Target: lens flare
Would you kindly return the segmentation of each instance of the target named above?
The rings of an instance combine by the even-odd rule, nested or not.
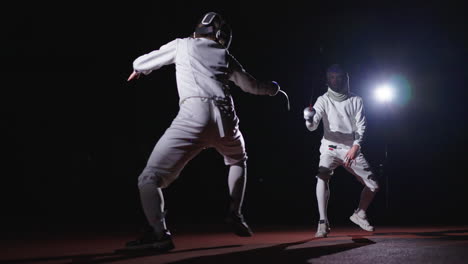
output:
[[[395,91],[393,87],[391,85],[387,84],[384,84],[377,87],[374,94],[376,99],[380,102],[384,102],[384,103],[393,101],[393,100],[395,97]]]

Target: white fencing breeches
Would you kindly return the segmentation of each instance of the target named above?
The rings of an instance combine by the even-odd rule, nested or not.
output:
[[[330,179],[333,174],[334,169],[344,164],[344,160],[346,155],[350,148],[348,147],[344,147],[326,143],[327,144],[322,143],[320,150],[319,175],[318,173],[317,177],[326,181]],[[342,166],[357,178],[361,183],[369,188],[373,192],[377,191],[379,187],[378,183],[375,176],[372,171],[369,164],[362,153],[358,153],[358,154],[354,161],[352,162],[350,167]]]
[[[205,148],[213,147],[223,156],[226,165],[243,164],[247,158],[244,139],[238,128],[238,120],[233,105],[223,105],[222,110],[214,100],[205,98],[190,98],[182,103],[178,114],[170,126],[159,140],[150,156],[146,166],[139,177],[138,185],[141,186],[148,183],[152,183],[161,188],[167,187],[172,181],[176,179],[187,163]],[[224,137],[220,137],[220,124],[223,128]],[[218,117],[221,113],[221,119]]]

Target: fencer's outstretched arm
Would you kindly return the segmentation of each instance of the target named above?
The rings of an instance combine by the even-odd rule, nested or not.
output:
[[[363,142],[366,126],[366,120],[364,112],[363,102],[362,98],[358,97],[356,101],[356,110],[357,110],[355,115],[356,127],[355,139],[353,143],[353,145],[357,145],[361,146],[362,142]]]
[[[323,100],[320,96],[314,105],[312,109],[310,109],[310,106],[304,109],[304,116],[306,127],[307,127],[309,131],[315,131],[318,127],[321,120],[324,112],[325,110]]]
[[[241,65],[233,56],[229,55],[229,79],[242,89],[245,93],[246,92],[257,95],[268,95],[273,96],[277,94],[280,89],[279,85],[275,82],[264,82],[256,80],[255,78],[245,71]]]
[[[158,69],[165,65],[174,64],[177,51],[177,43],[178,39],[176,39],[160,47],[160,49],[151,52],[143,55],[134,60],[133,64],[133,68],[136,73],[142,73],[147,75],[153,71]]]

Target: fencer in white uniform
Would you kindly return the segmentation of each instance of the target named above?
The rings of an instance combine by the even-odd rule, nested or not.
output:
[[[231,198],[230,209],[227,219],[238,236],[252,236],[252,231],[244,221],[241,209],[246,183],[246,162],[247,158],[244,139],[239,128],[239,121],[228,87],[233,83],[247,93],[275,96],[280,89],[276,82],[264,82],[258,81],[244,70],[242,66],[228,51],[231,39],[231,31],[228,25],[219,14],[211,12],[205,15],[197,26],[192,37],[176,39],[147,54],[138,57],[133,63],[134,71],[128,80],[137,78],[141,73],[146,75],[165,65],[175,64],[177,86],[179,97],[180,110],[170,126],[158,141],[138,181],[142,206],[147,219],[153,230],[140,239],[127,243],[127,247],[132,249],[151,248],[158,250],[168,250],[174,248],[164,217],[164,199],[161,189],[170,185],[178,176],[186,164],[205,148],[215,148],[224,158],[225,164],[229,166],[228,184]]]
[[[368,221],[366,211],[379,187],[377,180],[369,164],[361,151],[361,147],[366,127],[366,119],[364,113],[362,98],[349,92],[349,76],[340,66],[335,64],[327,70],[328,91],[317,99],[313,107],[304,108],[304,116],[308,130],[315,131],[322,119],[324,132],[320,148],[320,159],[317,178],[316,192],[320,219],[316,237],[326,237],[330,231],[330,227],[327,215],[327,209],[330,192],[329,187],[329,181],[334,171],[338,166],[342,166],[359,180],[364,186],[358,207],[349,219],[365,230],[373,232],[374,228]]]

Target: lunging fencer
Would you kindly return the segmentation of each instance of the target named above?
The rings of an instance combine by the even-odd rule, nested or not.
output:
[[[230,202],[227,220],[233,228],[234,233],[240,236],[252,236],[252,232],[243,217],[242,208],[247,176],[247,157],[243,135],[239,129],[239,122],[229,88],[234,84],[245,92],[253,94],[275,96],[281,90],[278,84],[272,81],[264,82],[257,80],[244,70],[242,66],[228,51],[232,36],[231,28],[219,14],[210,11],[202,17],[191,36],[186,38],[178,38],[145,55],[138,57],[133,63],[133,72],[127,80],[137,79],[142,74],[147,75],[165,65],[175,64],[180,109],[172,123],[159,140],[149,158],[146,166],[138,178],[138,184],[143,211],[152,230],[139,239],[127,243],[126,249],[152,249],[160,251],[166,251],[174,248],[170,233],[166,225],[163,193],[162,189],[168,187],[179,175],[187,163],[205,148],[215,148],[224,158],[225,165],[229,166],[228,183],[230,195]]]
[[[316,130],[322,119],[324,132],[320,148],[320,159],[317,178],[316,193],[319,213],[320,217],[315,237],[326,237],[330,231],[330,226],[327,215],[328,202],[330,194],[329,181],[334,171],[338,166],[342,166],[359,180],[365,186],[362,190],[358,207],[350,217],[351,221],[367,231],[374,231],[374,227],[369,222],[366,215],[366,211],[379,188],[377,180],[369,164],[361,151],[366,125],[362,98],[350,92],[349,87],[349,75],[340,65],[334,64],[328,68],[327,73],[328,90],[316,100],[315,105],[304,108],[304,116],[306,127],[311,131]]]

